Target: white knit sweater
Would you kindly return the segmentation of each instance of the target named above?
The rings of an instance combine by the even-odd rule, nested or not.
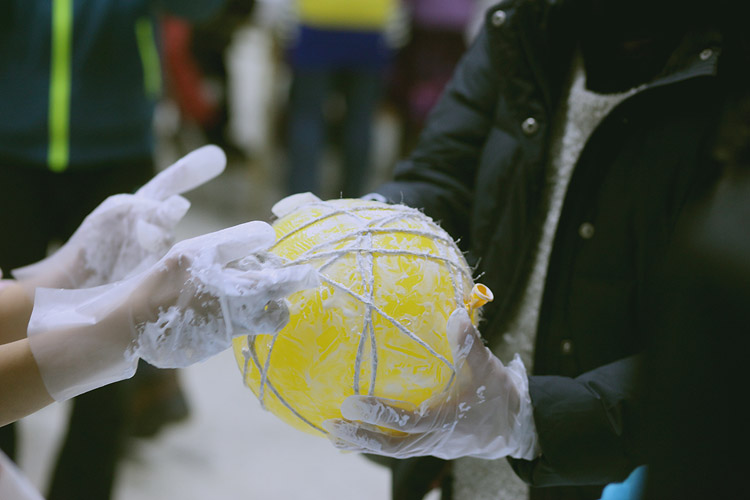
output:
[[[538,316],[551,248],[568,184],[574,167],[586,141],[599,123],[617,104],[636,91],[636,89],[620,94],[600,95],[585,89],[585,75],[581,59],[577,56],[572,69],[567,100],[561,108],[554,124],[550,158],[543,195],[549,207],[545,222],[538,229],[541,233],[526,288],[515,304],[513,318],[507,331],[490,349],[506,364],[511,361],[515,353],[519,353],[527,369],[531,371]],[[454,461],[454,499],[459,500],[525,500],[528,496],[528,488],[513,472],[506,459],[488,460],[467,457]]]

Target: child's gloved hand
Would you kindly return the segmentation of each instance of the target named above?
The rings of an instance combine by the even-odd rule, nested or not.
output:
[[[82,288],[96,286],[118,280],[151,266],[170,248],[174,241],[173,231],[190,206],[190,201],[179,195],[204,183],[220,174],[225,168],[226,158],[222,150],[215,146],[205,146],[187,155],[171,166],[161,172],[134,194],[120,194],[109,197],[89,214],[69,240],[55,253],[42,261],[11,271],[15,278],[26,287],[31,296],[35,287],[58,288]]]
[[[265,251],[275,242],[275,233],[267,223],[256,221],[179,242],[158,262],[145,271],[124,280],[94,288],[77,290],[38,289],[28,332],[30,346],[50,395],[60,401],[109,383],[131,377],[135,372],[139,357],[159,368],[184,367],[212,356],[228,348],[234,336],[275,333],[289,321],[285,297],[298,290],[319,285],[318,276],[314,268],[306,266],[286,266]]]
[[[454,381],[447,391],[432,398],[417,407],[413,404],[370,396],[351,396],[344,401],[341,408],[343,419],[329,420],[324,425],[334,445],[339,448],[401,458],[428,455],[449,459],[465,456],[493,459],[507,456],[530,459],[536,455],[537,438],[533,420],[527,377],[523,364],[518,356],[506,367],[484,344],[465,309],[453,311],[446,328],[446,333],[451,345],[456,372]]]

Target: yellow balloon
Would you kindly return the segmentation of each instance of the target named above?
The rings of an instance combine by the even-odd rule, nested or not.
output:
[[[476,322],[478,306],[492,296],[484,287],[472,296],[473,283],[470,269],[451,237],[428,217],[414,208],[356,199],[320,200],[307,193],[306,202],[287,210],[273,224],[278,241],[270,251],[291,264],[311,264],[319,270],[321,287],[295,293],[288,298],[291,321],[278,334],[235,338],[234,353],[246,384],[255,394],[265,408],[293,427],[314,434],[327,434],[321,425],[326,419],[341,418],[340,405],[346,397],[356,394],[380,396],[419,404],[446,389],[453,382],[454,370],[450,347],[444,333],[448,317],[457,307],[469,307]]]

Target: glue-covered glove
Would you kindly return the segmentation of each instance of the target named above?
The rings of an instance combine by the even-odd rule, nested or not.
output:
[[[220,174],[225,168],[226,158],[222,150],[216,146],[205,146],[189,154],[158,174],[134,194],[119,194],[108,197],[92,213],[87,216],[73,235],[58,251],[40,262],[11,271],[15,278],[25,286],[31,296],[35,287],[58,288],[82,288],[96,286],[118,280],[147,268],[164,255],[174,242],[173,229],[186,213],[190,205],[189,201],[179,194],[195,188]]]
[[[89,289],[71,290],[38,288],[28,331],[29,344],[51,397],[61,401],[109,383],[131,377],[135,372],[139,357],[158,368],[179,368],[203,360],[228,348],[234,336],[277,333],[289,320],[285,297],[298,290],[319,285],[318,276],[314,268],[306,266],[286,266],[265,251],[275,242],[275,231],[266,223],[255,221],[180,242],[152,267],[125,280]]]
[[[508,456],[529,459],[536,455],[537,442],[528,387],[528,379],[522,362],[518,356],[506,367],[485,347],[479,333],[472,324],[464,308],[454,311],[447,324],[446,333],[451,346],[456,372],[452,385],[444,392],[417,406],[409,403],[370,396],[355,395],[346,399],[341,408],[344,419],[328,420],[324,425],[333,444],[338,448],[400,458],[429,455],[447,459],[469,456],[490,459]]]

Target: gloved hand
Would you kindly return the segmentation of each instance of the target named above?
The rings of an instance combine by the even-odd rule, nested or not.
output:
[[[60,288],[82,288],[96,286],[118,280],[149,267],[165,254],[174,242],[173,229],[189,209],[190,202],[179,194],[190,190],[219,175],[225,168],[226,158],[222,150],[216,146],[205,146],[187,155],[171,166],[161,172],[134,194],[120,194],[109,197],[87,216],[71,238],[55,253],[42,261],[12,271],[13,276],[24,286],[31,296],[35,287]]]
[[[344,419],[328,420],[324,425],[333,444],[338,448],[400,458],[428,455],[449,459],[467,456],[491,459],[507,456],[530,459],[537,454],[537,438],[533,420],[526,371],[518,355],[507,367],[485,347],[479,333],[473,325],[465,308],[453,312],[447,324],[446,331],[451,346],[456,373],[452,384],[446,392],[437,395],[418,406],[405,402],[370,396],[357,395],[346,398],[341,408]]]
[[[288,313],[285,297],[298,290],[319,285],[317,271],[308,266],[284,266],[281,261],[265,251],[275,242],[275,232],[267,223],[255,221],[183,241],[177,244],[157,263],[141,273],[121,281],[89,289],[74,290],[54,289],[38,289],[28,330],[29,344],[49,393],[56,400],[61,401],[109,383],[131,377],[135,372],[139,357],[159,368],[179,368],[203,360],[229,347],[233,336],[276,333],[288,322]]]

